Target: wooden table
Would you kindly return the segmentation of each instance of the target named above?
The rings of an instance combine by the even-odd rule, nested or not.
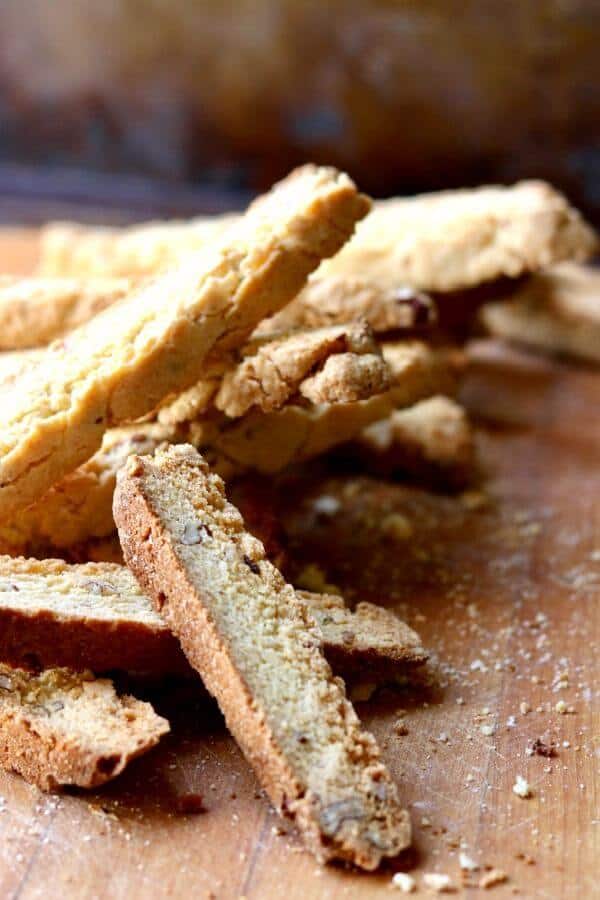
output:
[[[600,760],[598,684],[600,571],[600,377],[597,372],[498,351],[489,345],[478,348],[462,394],[478,423],[483,485],[461,495],[443,496],[362,476],[319,473],[291,504],[284,521],[299,564],[315,562],[354,599],[361,597],[396,607],[420,633],[433,654],[428,676],[418,687],[386,689],[357,709],[378,738],[414,822],[414,851],[374,876],[317,866],[271,809],[216,711],[188,689],[162,690],[157,703],[172,719],[173,734],[114,783],[93,794],[48,797],[11,774],[0,774],[0,897],[5,898],[127,898],[200,897],[298,900],[389,897],[392,873],[399,868],[413,872],[421,892],[423,872],[445,872],[460,887],[459,844],[479,865],[503,870],[509,879],[491,889],[491,897],[590,899],[599,895],[600,823],[597,776]],[[27,268],[34,252],[27,235],[0,241],[4,268]],[[391,511],[405,514],[413,534],[404,540],[386,538],[381,524]],[[342,511],[330,518],[316,514],[311,500],[325,492],[341,497]],[[181,814],[179,798],[192,791],[203,795],[206,813]],[[536,738],[556,748],[556,756],[527,755]],[[517,774],[528,780],[532,796],[523,800],[512,791]],[[483,888],[458,887],[463,896],[488,896]],[[487,870],[483,868],[466,879],[474,886]],[[558,713],[560,700],[570,712]]]

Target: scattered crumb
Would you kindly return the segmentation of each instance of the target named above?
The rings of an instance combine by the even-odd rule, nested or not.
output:
[[[494,735],[496,729],[493,724],[485,724],[480,726],[480,730],[483,735],[489,737]]]
[[[560,714],[566,714],[568,710],[567,705],[564,701],[565,700],[561,700],[556,703],[555,707],[555,711]]]
[[[448,875],[440,873],[425,873],[423,876],[423,881],[426,887],[437,893],[453,892],[457,889]]]
[[[479,888],[487,889],[506,882],[508,877],[504,871],[495,868],[482,875],[478,882]]]
[[[380,528],[383,534],[396,540],[403,541],[409,539],[413,534],[413,528],[410,522],[405,516],[400,513],[390,513],[383,518]]]
[[[528,714],[531,710],[531,706],[526,702],[521,702],[519,708],[521,714],[524,715]]]
[[[530,786],[526,779],[521,775],[517,775],[515,782],[512,789],[514,793],[518,796],[522,798],[527,798],[532,795]]]
[[[423,816],[420,823],[422,827],[426,828],[431,826],[431,822],[430,819],[425,816]]]
[[[407,873],[397,872],[392,876],[392,886],[407,894],[411,893],[415,890],[416,884],[415,879]]]
[[[547,744],[537,737],[534,741],[531,747],[531,755],[536,754],[543,757],[550,758],[557,756],[557,752],[555,746],[552,744]]]
[[[461,869],[465,871],[476,871],[479,867],[478,865],[466,852],[462,851],[459,854],[459,864]]]

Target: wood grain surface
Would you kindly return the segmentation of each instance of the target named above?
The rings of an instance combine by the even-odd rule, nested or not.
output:
[[[413,852],[374,875],[317,866],[271,809],[214,707],[196,690],[172,684],[150,692],[159,710],[171,718],[174,733],[109,787],[93,793],[48,797],[11,774],[0,773],[0,898],[43,898],[245,898],[249,900],[389,897],[394,871],[410,871],[424,897],[423,873],[449,874],[459,896],[589,899],[599,896],[600,822],[598,778],[600,739],[598,688],[600,569],[600,376],[597,371],[541,360],[485,343],[475,347],[462,396],[477,421],[481,469],[480,482],[460,495],[433,494],[402,483],[382,482],[363,473],[337,473],[318,467],[287,485],[283,521],[297,570],[313,562],[353,600],[367,599],[397,608],[420,633],[433,658],[420,685],[384,689],[356,709],[376,735],[415,824]],[[31,264],[29,236],[0,239],[3,269],[23,269]],[[339,510],[329,517],[315,510],[314,499],[325,494],[337,497]],[[487,890],[476,885],[491,869],[503,870],[508,880]],[[481,869],[464,876],[459,867],[460,844]],[[205,812],[185,813],[186,794],[202,794]],[[517,774],[528,780],[532,795],[524,800],[512,791]],[[553,748],[555,756],[528,755],[536,739]],[[404,516],[405,529],[390,528],[391,516]]]

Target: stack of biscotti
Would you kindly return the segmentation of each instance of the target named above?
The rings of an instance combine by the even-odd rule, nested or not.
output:
[[[89,788],[120,773],[129,760],[154,746],[169,727],[148,705],[118,694],[112,683],[97,676],[111,670],[202,678],[278,809],[294,819],[306,842],[320,860],[345,859],[370,870],[410,842],[409,820],[372,736],[363,731],[328,660],[343,677],[394,678],[425,662],[426,654],[417,635],[387,610],[363,602],[350,611],[341,597],[297,592],[270,562],[260,541],[246,530],[239,512],[225,500],[223,483],[192,446],[180,443],[210,426],[218,433],[258,415],[266,420],[289,407],[323,420],[344,408],[363,426],[398,405],[408,405],[453,379],[453,363],[421,341],[380,345],[367,317],[330,316],[327,321],[288,329],[262,326],[299,293],[322,260],[340,249],[370,205],[345,175],[309,165],[294,173],[224,228],[220,222],[198,249],[158,271],[116,281],[47,279],[0,284],[0,310],[14,309],[22,319],[5,332],[6,357],[1,374],[0,514],[6,555],[0,559],[0,762],[47,790],[71,784]],[[70,548],[110,536],[116,522],[127,565],[19,557],[24,548],[42,557],[51,546]],[[432,320],[429,300],[410,295],[386,312],[378,297],[368,303],[401,333]],[[151,542],[168,554],[163,558],[146,554]]]
[[[595,243],[590,229],[558,193],[538,182],[369,204],[348,177],[332,169],[305,165],[254,202],[244,214],[120,230],[54,224],[44,232],[38,277],[0,280],[0,546],[0,763],[48,790],[65,785],[94,786],[120,773],[129,760],[154,746],[169,727],[148,705],[123,695],[103,675],[117,670],[163,679],[174,675],[203,681],[277,809],[291,818],[318,860],[341,859],[370,870],[411,842],[408,817],[373,737],[361,728],[339,678],[385,680],[404,676],[427,659],[419,637],[385,608],[363,602],[350,610],[339,596],[306,593],[287,583],[275,563],[285,566],[285,550],[273,537],[266,506],[251,517],[250,528],[225,496],[223,477],[256,481],[353,442],[360,464],[386,474],[401,469],[450,484],[463,479],[473,464],[473,436],[464,411],[453,398],[466,358],[456,347],[456,312],[554,263],[585,258]],[[116,551],[119,562],[94,561]]]

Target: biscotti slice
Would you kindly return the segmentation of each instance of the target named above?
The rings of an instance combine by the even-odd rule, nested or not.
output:
[[[412,405],[425,397],[438,393],[453,393],[457,380],[444,350],[435,350],[420,342],[399,342],[382,345],[383,356],[391,372],[392,386],[388,391],[353,403],[320,404],[311,406],[288,405],[270,415],[253,412],[236,421],[212,418],[200,419],[188,427],[191,443],[216,455],[223,472],[240,472],[254,470],[268,474],[280,471],[288,466],[317,456],[356,437],[370,424],[388,416],[396,408]]]
[[[484,326],[492,335],[514,342],[528,345],[543,352],[577,358],[596,363],[600,362],[600,274],[593,268],[564,263],[533,276],[511,294],[507,300],[484,306],[480,315]]]
[[[381,474],[388,474],[400,470],[419,477],[431,478],[458,485],[467,478],[474,465],[475,449],[473,429],[465,409],[452,398],[439,395],[424,400],[408,408],[392,412],[388,417],[370,425],[357,439],[354,448],[366,467]]]
[[[361,678],[382,679],[406,675],[408,671],[423,664],[427,659],[427,654],[417,633],[410,628],[391,611],[371,603],[360,601],[352,611],[347,607],[342,596],[298,590],[298,596],[316,622],[322,635],[322,649],[333,670],[347,679],[357,676]]]
[[[206,244],[222,236],[241,214],[237,213],[217,216],[200,217],[185,221],[148,222],[123,228],[91,226],[70,222],[53,222],[40,229],[40,255],[37,269],[41,276],[86,278],[111,277],[125,277],[141,278],[156,275],[186,256],[197,252]]]
[[[14,771],[43,790],[56,790],[66,786],[89,788],[97,787],[120,774],[129,762],[152,748],[169,729],[169,722],[157,715],[149,704],[126,695],[118,697],[110,680],[94,678],[91,672],[78,673],[62,668],[51,669],[35,674],[0,664],[0,767]]]
[[[187,662],[178,642],[128,569],[121,565],[106,563],[69,564],[61,560],[40,560],[0,556],[0,661],[17,667],[38,669],[59,666],[77,670],[90,669],[97,673],[118,670],[158,677],[169,675],[191,676],[193,671]],[[324,652],[337,674],[346,678],[367,671],[380,678],[403,676],[427,659],[419,636],[388,610],[361,602],[354,611],[347,608],[341,597],[299,591],[298,595],[317,623]]]
[[[150,453],[163,442],[177,440],[177,430],[157,423],[142,423],[106,431],[100,450],[89,460],[52,487],[35,503],[0,521],[0,543],[14,554],[27,555],[41,555],[51,548],[66,549],[85,542],[110,535],[115,529],[112,513],[112,498],[116,481],[116,473],[131,453]]]
[[[426,194],[410,198],[396,198],[379,202],[357,230],[354,237],[335,258],[319,267],[313,279],[355,277],[391,288],[407,285],[417,289],[441,294],[470,288],[503,277],[514,278],[564,260],[584,261],[597,249],[597,237],[593,230],[561,194],[542,181],[523,181],[509,187],[491,186]]]
[[[130,279],[100,279],[88,280],[60,278],[20,278],[4,276],[0,278],[0,350],[18,350],[43,346],[60,337],[87,321],[104,309],[126,296],[134,288]]]
[[[373,737],[364,730],[320,650],[318,633],[294,592],[265,557],[262,544],[245,531],[240,513],[225,499],[224,485],[192,447],[178,446],[149,457],[132,457],[119,475],[113,508],[126,561],[182,644],[185,653],[219,703],[231,731],[252,765],[276,808],[294,819],[307,845],[321,861],[343,859],[373,870],[385,856],[395,856],[411,842],[408,815],[399,803],[397,791]]]
[[[239,353],[242,359],[223,369],[223,363],[196,385],[159,411],[159,420],[167,424],[176,424],[193,419],[205,412],[213,405],[231,418],[239,417],[255,407],[266,413],[280,408],[302,390],[304,381],[322,369],[331,357],[369,355],[378,359],[371,362],[371,368],[376,371],[382,385],[387,377],[387,368],[381,357],[381,351],[368,326],[362,322],[345,325],[303,330],[283,335],[267,335],[251,340]],[[360,387],[360,377],[357,372],[346,371],[345,377],[337,378],[341,402],[351,399]]]
[[[165,397],[189,388],[200,378],[207,355],[241,345],[260,320],[282,307],[299,291],[309,274],[327,254],[335,253],[353,231],[356,221],[368,211],[369,201],[358,193],[350,179],[334,170],[307,166],[295,172],[254,203],[225,236],[101,313],[44,352],[42,361],[19,374],[9,389],[0,384],[0,516],[27,506],[98,450],[107,428],[140,418],[155,409]]]

